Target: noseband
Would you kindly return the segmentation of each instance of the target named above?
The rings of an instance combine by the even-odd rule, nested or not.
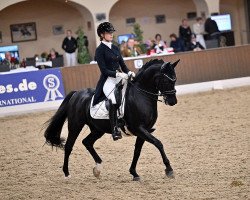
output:
[[[174,89],[175,90],[170,90],[166,91],[168,90],[161,92],[162,93],[158,96],[164,96],[174,94],[176,94],[176,90]]]
[[[172,90],[166,90],[162,92],[161,91],[159,96],[166,96],[167,95],[176,94],[176,90],[174,89]],[[172,78],[171,78],[166,74],[162,74],[159,76],[163,76],[162,75],[168,78],[170,81],[175,82],[176,81],[176,77]],[[156,89],[160,91],[159,88],[159,82],[156,88],[158,88]]]

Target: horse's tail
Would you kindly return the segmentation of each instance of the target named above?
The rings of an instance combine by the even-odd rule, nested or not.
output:
[[[64,144],[65,139],[61,138],[60,137],[63,125],[66,120],[67,116],[68,104],[71,98],[76,91],[72,91],[67,95],[60,106],[55,114],[45,123],[47,126],[46,130],[45,131],[44,136],[46,139],[46,143],[50,145],[59,147],[63,148],[64,147],[63,142]]]

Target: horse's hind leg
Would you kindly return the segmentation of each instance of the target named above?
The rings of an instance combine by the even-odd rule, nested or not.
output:
[[[93,130],[82,142],[83,144],[89,152],[95,161],[96,162],[96,166],[94,167],[93,172],[95,177],[99,177],[101,172],[101,165],[102,161],[98,154],[97,153],[94,148],[94,143],[105,134],[103,133],[97,132],[93,132]]]
[[[146,140],[141,139],[143,138],[137,137],[135,145],[133,160],[131,164],[130,171],[129,169],[131,175],[132,174],[133,176],[133,180],[136,181],[140,181],[140,177],[137,173],[136,171],[136,167],[138,160],[139,159],[142,147],[145,141]]]
[[[68,137],[65,146],[65,153],[64,158],[63,171],[65,175],[66,179],[68,177],[70,177],[68,166],[69,158],[70,155],[76,140],[79,134],[82,129],[83,125],[81,127],[77,126],[74,122],[72,125],[69,121],[68,129],[69,129]]]

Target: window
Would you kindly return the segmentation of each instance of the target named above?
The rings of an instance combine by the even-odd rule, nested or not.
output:
[[[196,19],[197,15],[197,13],[195,12],[188,12],[187,15],[187,19],[191,20]]]
[[[127,18],[126,21],[126,25],[134,25],[136,21],[135,18]]]
[[[166,22],[165,15],[157,15],[155,16],[156,22],[157,24],[161,23],[165,23]]]

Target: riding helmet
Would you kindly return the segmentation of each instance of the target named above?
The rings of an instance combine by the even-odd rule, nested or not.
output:
[[[97,33],[100,38],[101,36],[101,34],[106,33],[104,32],[111,33],[115,31],[115,30],[113,26],[110,22],[104,22],[100,24],[97,29]]]

